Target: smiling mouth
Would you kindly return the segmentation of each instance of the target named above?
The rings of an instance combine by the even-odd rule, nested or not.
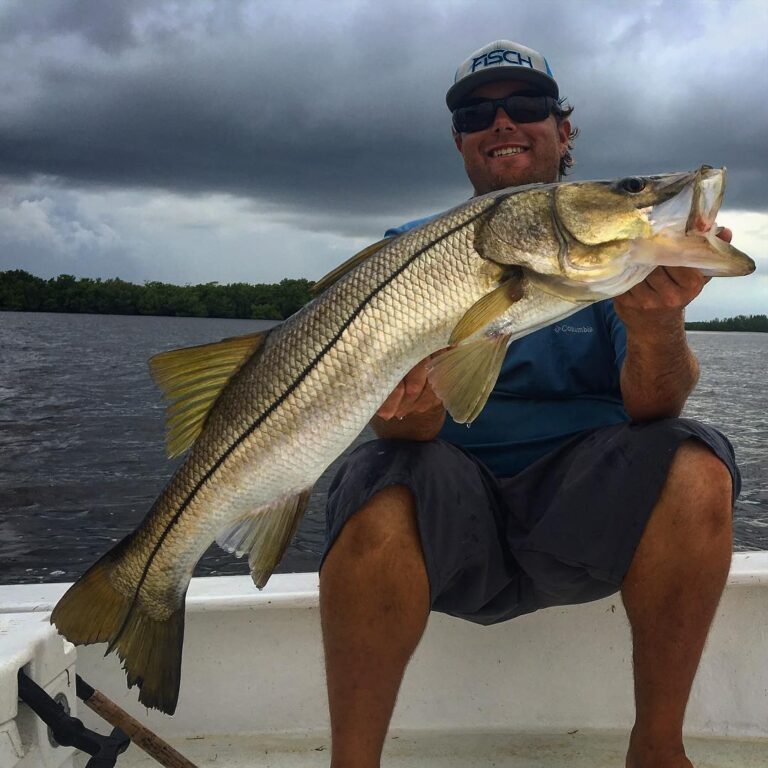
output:
[[[490,157],[501,157],[515,155],[525,152],[528,149],[525,147],[516,146],[518,147],[506,147],[492,150],[488,153]]]

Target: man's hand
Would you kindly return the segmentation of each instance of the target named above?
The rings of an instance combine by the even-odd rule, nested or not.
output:
[[[427,378],[427,368],[430,361],[435,355],[433,354],[418,364],[406,375],[380,407],[371,423],[378,437],[420,440],[432,440],[441,428],[445,418],[445,411],[441,401],[434,393]]]
[[[704,277],[698,269],[685,267],[657,267],[647,278],[624,294],[614,299],[614,306],[617,313],[627,326],[646,326],[657,323],[664,325],[666,321],[678,318],[683,308],[699,295],[710,278]]]
[[[656,324],[663,326],[678,319],[682,310],[700,294],[706,284],[712,278],[703,276],[698,269],[685,267],[657,267],[646,279],[624,294],[614,299],[614,306],[618,315],[627,326],[651,331]],[[732,237],[732,231],[722,227],[717,236],[730,244]]]
[[[412,369],[401,381],[380,407],[376,415],[383,420],[388,420],[395,418],[402,421],[406,416],[416,413],[424,413],[443,405],[434,393],[427,379],[427,365],[435,355],[431,355]]]

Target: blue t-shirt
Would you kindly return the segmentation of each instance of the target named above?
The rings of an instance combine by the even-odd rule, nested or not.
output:
[[[626,351],[626,330],[614,310],[612,299],[595,303],[563,320],[532,333],[511,343],[499,377],[486,406],[470,427],[456,424],[449,416],[439,436],[470,451],[499,476],[512,476],[583,430],[628,421],[620,390],[620,371]],[[396,236],[434,218],[427,217],[388,230],[384,236]]]

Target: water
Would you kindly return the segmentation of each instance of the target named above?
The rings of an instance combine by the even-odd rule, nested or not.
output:
[[[271,323],[241,320],[107,316],[0,312],[0,584],[74,580],[98,556],[136,527],[178,463],[165,460],[163,444],[163,403],[148,373],[146,358],[159,351],[211,341],[268,327]],[[721,428],[734,442],[744,477],[744,487],[736,508],[735,541],[736,550],[768,549],[768,424],[765,415],[768,398],[763,383],[768,364],[768,334],[698,333],[690,333],[690,342],[702,362],[702,379],[685,412]],[[324,534],[324,498],[336,464],[320,480],[295,539],[277,572],[317,570]],[[196,575],[247,574],[247,564],[213,546],[197,566]]]

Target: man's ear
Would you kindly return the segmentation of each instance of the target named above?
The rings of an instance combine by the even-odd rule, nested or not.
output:
[[[561,155],[567,151],[569,139],[571,131],[571,123],[567,118],[557,123],[558,138],[559,140],[561,151]]]
[[[458,151],[462,154],[462,138],[461,134],[457,132],[453,127],[452,132],[454,143]]]

